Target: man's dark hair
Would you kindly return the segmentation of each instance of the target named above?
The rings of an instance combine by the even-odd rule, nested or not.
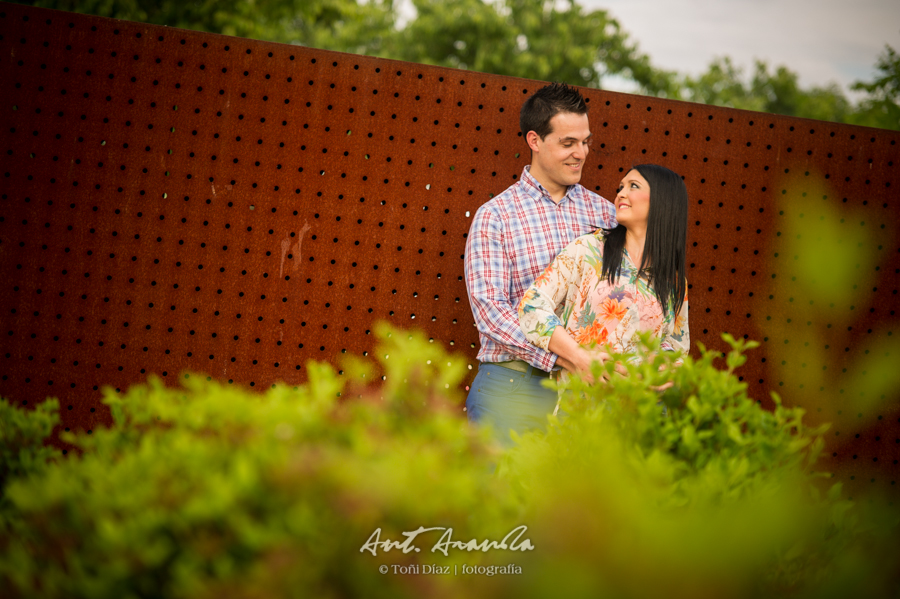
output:
[[[669,169],[653,163],[633,166],[647,182],[650,188],[650,201],[647,230],[639,272],[643,271],[649,274],[650,282],[665,314],[671,310],[676,316],[679,312],[686,293],[685,262],[688,209],[688,197],[686,187],[681,177]],[[619,275],[625,243],[626,227],[620,224],[609,232],[604,243],[604,252],[601,279],[607,279],[612,286]]]
[[[520,113],[520,126],[523,137],[526,137],[529,131],[535,131],[542,140],[551,132],[550,120],[556,115],[562,112],[578,114],[587,114],[588,108],[582,95],[574,88],[562,83],[553,83],[542,88],[529,97],[522,106]]]

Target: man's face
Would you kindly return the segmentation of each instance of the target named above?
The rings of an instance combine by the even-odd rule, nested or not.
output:
[[[531,173],[545,188],[557,202],[565,195],[567,187],[578,183],[581,178],[585,160],[588,154],[591,135],[587,115],[564,112],[556,115],[550,120],[551,131],[543,140],[533,131],[528,133],[527,140],[533,152]]]

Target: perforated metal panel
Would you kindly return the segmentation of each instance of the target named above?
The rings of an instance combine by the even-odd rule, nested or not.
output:
[[[542,83],[4,4],[0,4],[0,79],[3,83],[0,185],[0,238],[4,350],[0,358],[0,394],[16,403],[32,403],[50,395],[61,398],[64,427],[89,429],[110,419],[99,399],[101,385],[122,389],[154,373],[171,382],[184,369],[200,372],[259,389],[277,381],[302,382],[306,359],[333,361],[342,353],[372,350],[371,324],[379,319],[418,328],[469,357],[474,371],[477,339],[462,277],[465,236],[476,208],[516,180],[529,155],[517,128],[520,103]],[[767,337],[766,319],[791,317],[790,301],[770,291],[773,278],[792,276],[790,263],[772,255],[786,218],[787,200],[822,175],[834,191],[825,203],[861,209],[867,226],[890,235],[879,256],[876,285],[858,292],[853,320],[850,331],[821,327],[832,362],[894,331],[900,261],[896,233],[899,133],[585,89],[595,141],[582,183],[609,198],[630,164],[658,162],[684,175],[691,199],[688,257],[692,339],[722,349],[721,331],[765,341],[740,371],[754,397],[765,399],[775,389],[788,401],[797,390],[784,387],[790,367],[771,359],[782,340]],[[896,401],[860,430],[861,417],[829,404],[816,418],[836,423],[828,450],[841,477],[895,485],[900,454],[900,421]],[[798,323],[786,328],[796,341],[806,334]]]

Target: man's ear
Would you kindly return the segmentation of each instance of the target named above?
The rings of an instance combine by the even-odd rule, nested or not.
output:
[[[538,141],[540,141],[540,136],[536,132],[532,130],[527,133],[526,137],[526,141],[530,149],[534,152],[539,151]]]

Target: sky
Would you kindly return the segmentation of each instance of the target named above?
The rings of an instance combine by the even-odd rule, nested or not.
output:
[[[758,58],[773,67],[783,65],[798,74],[801,87],[826,86],[833,82],[840,85],[849,98],[856,99],[858,95],[849,91],[849,86],[856,80],[872,81],[876,72],[874,66],[887,43],[900,52],[900,0],[578,0],[586,10],[605,9],[638,44],[639,50],[649,56],[653,66],[695,76],[705,70],[715,57],[728,55],[749,77]],[[631,92],[627,81],[604,81],[604,88]]]

